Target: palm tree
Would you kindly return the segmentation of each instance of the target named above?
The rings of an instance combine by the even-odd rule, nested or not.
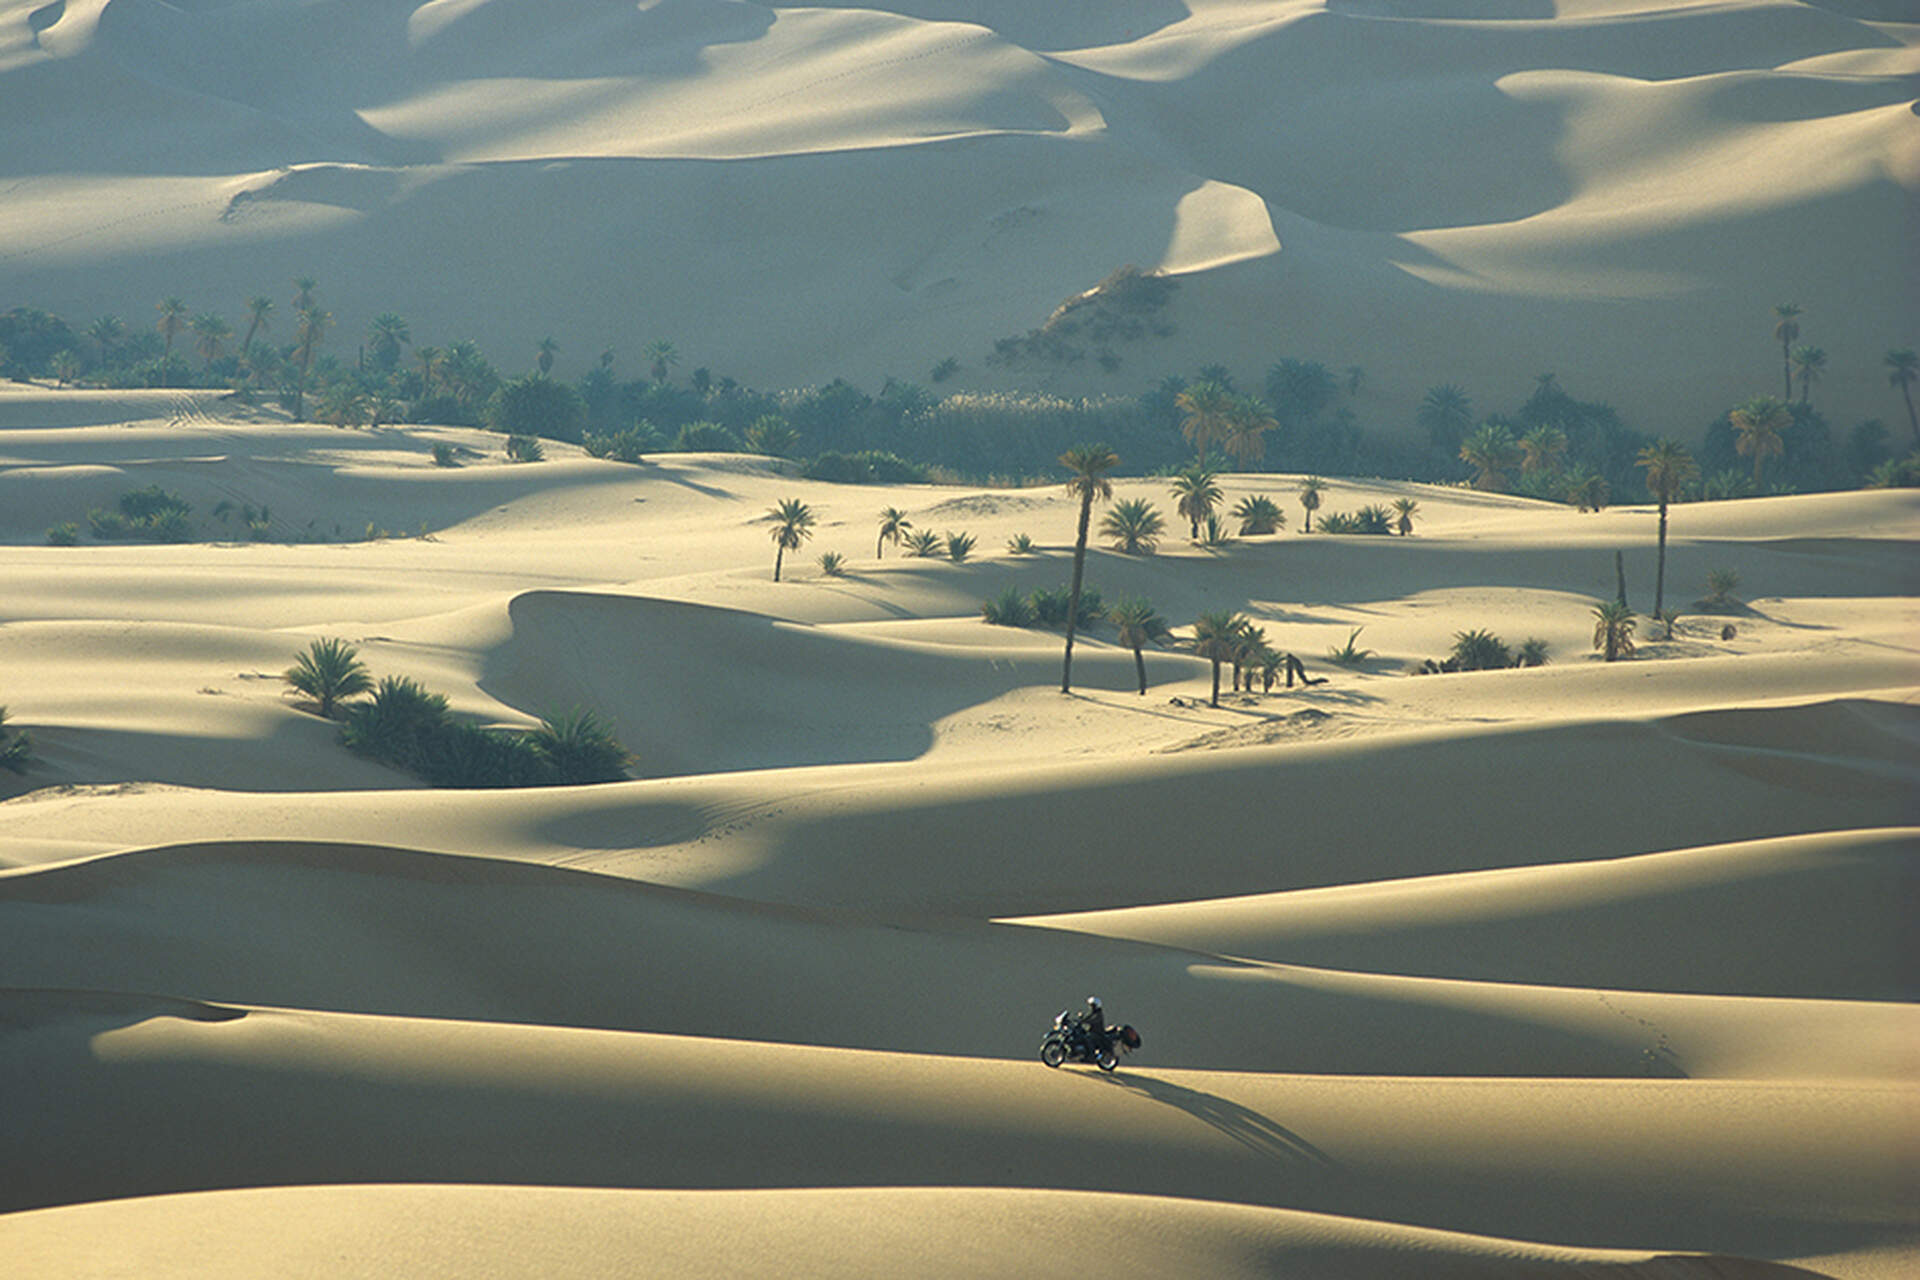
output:
[[[1128,499],[1116,503],[1104,516],[1100,530],[1101,536],[1112,539],[1117,549],[1126,554],[1152,553],[1165,527],[1163,517],[1146,499]]]
[[[315,293],[317,282],[312,276],[303,276],[292,279],[296,291],[292,306],[296,313],[310,309],[318,305]]]
[[[1243,675],[1246,689],[1251,693],[1252,671],[1262,666],[1262,657],[1269,649],[1263,629],[1253,625],[1250,620],[1243,619],[1237,636],[1232,658],[1232,686],[1237,692],[1242,686]]]
[[[1739,455],[1752,457],[1754,461],[1753,483],[1756,491],[1760,489],[1763,463],[1766,458],[1782,456],[1784,449],[1783,433],[1792,425],[1792,415],[1784,403],[1770,396],[1759,396],[1729,411],[1729,421],[1738,434],[1735,447]]]
[[[679,359],[672,343],[664,339],[654,341],[644,349],[643,354],[651,363],[651,379],[657,383],[665,383],[669,375],[670,368],[678,364]]]
[[[1593,647],[1603,650],[1604,661],[1611,663],[1622,657],[1631,657],[1635,651],[1632,635],[1635,628],[1635,615],[1624,601],[1612,600],[1594,608],[1593,613],[1596,619]]]
[[[798,499],[790,498],[781,501],[767,513],[766,519],[775,523],[770,535],[776,544],[776,560],[773,577],[774,582],[780,581],[782,559],[786,550],[798,550],[812,534],[815,517],[809,506]]]
[[[339,427],[364,426],[371,410],[368,398],[351,382],[342,380],[325,386],[316,415],[320,421]]]
[[[615,736],[611,728],[592,712],[576,708],[557,718],[543,717],[541,727],[528,734],[528,741],[552,770],[556,781],[562,785],[613,782],[627,780],[626,766],[632,758]]]
[[[172,343],[175,337],[188,323],[188,309],[184,301],[175,296],[169,296],[156,305],[161,315],[156,326],[165,338],[164,356],[170,357]]]
[[[1413,515],[1418,511],[1419,503],[1411,497],[1402,497],[1394,500],[1392,504],[1393,510],[1398,514],[1397,529],[1400,536],[1409,536],[1413,530]]]
[[[218,314],[209,312],[195,315],[190,322],[190,327],[197,339],[197,348],[208,368],[219,355],[222,342],[232,335],[232,327]]]
[[[542,376],[549,375],[560,345],[549,335],[543,338],[537,345],[536,366]]]
[[[118,316],[109,314],[98,318],[87,328],[87,336],[98,346],[101,368],[108,366],[111,351],[125,335],[125,324]]]
[[[63,348],[54,354],[49,362],[50,369],[56,379],[58,385],[65,386],[76,380],[82,372],[82,364],[79,356],[73,348]]]
[[[337,703],[346,698],[372,690],[374,686],[368,668],[357,658],[357,649],[343,640],[325,638],[314,640],[293,666],[283,672],[283,678],[294,690],[314,698],[323,717],[331,718]]]
[[[264,295],[256,295],[250,299],[247,305],[249,323],[242,345],[241,355],[243,360],[251,361],[251,350],[254,339],[259,332],[270,327],[270,316],[274,309],[273,299]]]
[[[876,548],[876,558],[883,558],[883,549],[890,541],[897,549],[904,535],[913,526],[905,513],[894,507],[889,506],[883,509],[879,517],[879,530]]]
[[[1604,508],[1610,498],[1610,487],[1604,477],[1596,473],[1586,473],[1572,478],[1567,485],[1566,494],[1567,500],[1575,505],[1579,512],[1597,512]]]
[[[296,349],[298,354],[300,370],[299,384],[296,389],[295,418],[299,420],[304,414],[304,394],[314,349],[333,319],[329,313],[317,307],[310,306],[301,310],[299,322],[296,332]]]
[[[1249,463],[1264,457],[1263,433],[1278,426],[1277,422],[1262,401],[1253,396],[1237,396],[1232,399],[1226,415],[1223,449],[1239,463],[1242,471],[1247,470]]]
[[[1534,428],[1517,442],[1522,455],[1521,468],[1523,475],[1554,471],[1569,445],[1565,431],[1553,426],[1543,425]]]
[[[1920,377],[1920,356],[1912,349],[1896,349],[1887,352],[1883,363],[1889,368],[1889,384],[1899,389],[1903,397],[1917,445],[1920,445],[1920,418],[1916,418],[1910,388],[1913,382]]]
[[[1217,472],[1195,463],[1173,476],[1170,492],[1176,497],[1176,510],[1179,516],[1189,519],[1192,539],[1198,540],[1200,524],[1212,513],[1222,496],[1216,481]]]
[[[1192,646],[1195,654],[1212,662],[1212,688],[1211,705],[1217,708],[1222,664],[1233,659],[1239,648],[1240,633],[1248,624],[1243,616],[1230,612],[1203,613],[1193,624]]]
[[[1262,493],[1243,498],[1233,509],[1232,515],[1240,521],[1239,534],[1243,536],[1271,534],[1284,525],[1285,514],[1271,498]]]
[[[1697,463],[1682,445],[1669,439],[1662,439],[1638,452],[1637,465],[1645,469],[1647,487],[1659,504],[1658,547],[1655,618],[1663,617],[1664,569],[1668,529],[1669,505],[1700,473]]]
[[[1306,513],[1305,532],[1311,533],[1313,514],[1322,504],[1322,495],[1328,487],[1326,481],[1316,476],[1308,476],[1303,480],[1299,493],[1299,498]]]
[[[1812,384],[1820,378],[1826,366],[1826,355],[1824,349],[1800,343],[1793,348],[1791,354],[1792,367],[1800,382],[1801,390],[1801,402],[1804,406],[1810,403],[1810,389]]]
[[[1096,500],[1104,501],[1112,497],[1112,486],[1107,474],[1119,464],[1118,455],[1104,443],[1075,445],[1060,456],[1059,464],[1073,474],[1066,486],[1068,492],[1080,499],[1073,568],[1068,605],[1063,663],[1062,693],[1071,692],[1072,647],[1079,619],[1085,560],[1092,504]]]
[[[1166,622],[1145,598],[1122,598],[1108,613],[1108,618],[1116,628],[1117,642],[1131,649],[1135,657],[1140,695],[1147,692],[1147,679],[1142,650],[1145,644],[1159,644],[1171,635]]]
[[[421,395],[423,399],[432,396],[434,380],[443,352],[437,347],[429,345],[415,348],[415,356],[421,366]]]
[[[1183,435],[1196,447],[1198,464],[1204,465],[1207,448],[1214,441],[1226,437],[1228,417],[1234,400],[1232,393],[1220,381],[1202,380],[1180,392],[1174,402],[1183,414],[1181,428]]]
[[[1504,491],[1507,482],[1505,473],[1513,468],[1520,459],[1520,450],[1506,426],[1490,421],[1476,428],[1461,444],[1460,457],[1476,469],[1472,487],[1489,491]]]
[[[1803,311],[1795,303],[1778,304],[1772,309],[1777,321],[1772,336],[1781,343],[1783,370],[1783,399],[1792,400],[1792,375],[1790,359],[1790,349],[1800,332],[1796,319]]]
[[[392,373],[399,365],[402,345],[410,343],[411,337],[408,322],[396,313],[385,312],[376,316],[369,324],[368,341],[375,368],[384,373]]]
[[[1455,384],[1443,384],[1427,391],[1417,412],[1416,423],[1426,430],[1431,444],[1449,454],[1455,453],[1473,421],[1471,402],[1465,391]]]

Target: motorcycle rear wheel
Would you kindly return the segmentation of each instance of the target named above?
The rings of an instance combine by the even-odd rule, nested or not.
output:
[[[1117,1056],[1110,1052],[1103,1052],[1096,1058],[1096,1064],[1103,1072],[1111,1072],[1116,1069],[1118,1062]]]
[[[1043,1045],[1040,1051],[1040,1060],[1047,1066],[1051,1068],[1058,1068],[1066,1061],[1068,1054],[1065,1044],[1056,1040],[1048,1040]]]

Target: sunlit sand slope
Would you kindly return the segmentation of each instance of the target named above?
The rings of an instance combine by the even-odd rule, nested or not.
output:
[[[1920,873],[1920,833],[1909,831],[1843,831],[1618,858],[1350,885],[1257,896],[1025,919],[1024,923],[1248,957],[1409,973],[1723,993],[1906,999],[1920,989],[1919,954],[1909,908]]]
[[[652,1277],[734,1277],[777,1256],[782,1274],[855,1277],[1016,1275],[1081,1253],[1080,1241],[1096,1240],[1102,1275],[1146,1280],[1178,1273],[1247,1280],[1281,1274],[1327,1280],[1393,1280],[1413,1270],[1439,1280],[1547,1280],[1559,1276],[1614,1280],[1790,1280],[1816,1273],[1743,1259],[1557,1247],[1292,1211],[1155,1197],[1039,1190],[912,1188],[781,1191],[648,1191],[538,1187],[416,1185],[293,1187],[161,1196],[0,1217],[0,1243],[19,1264],[49,1279],[131,1268],[154,1280],[249,1277],[293,1269],[324,1255],[333,1276],[463,1277],[480,1270],[504,1280],[581,1280],[606,1275],[610,1259],[641,1260]]]

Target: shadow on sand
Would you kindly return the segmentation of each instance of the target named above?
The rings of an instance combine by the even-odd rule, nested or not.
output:
[[[1150,1099],[1174,1107],[1192,1115],[1252,1151],[1289,1164],[1304,1165],[1329,1173],[1342,1171],[1339,1163],[1311,1142],[1259,1112],[1225,1098],[1147,1075],[1122,1071],[1094,1077]]]

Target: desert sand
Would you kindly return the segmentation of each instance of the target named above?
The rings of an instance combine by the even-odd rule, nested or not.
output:
[[[1884,1280],[1920,1273],[1920,495],[1880,489],[1676,505],[1665,569],[1673,635],[1653,635],[1656,509],[1627,500],[1597,513],[1458,487],[1332,476],[1322,512],[1414,498],[1411,537],[1306,535],[1294,475],[1224,475],[1225,504],[1266,493],[1288,512],[1283,531],[1200,548],[1175,521],[1153,556],[1092,548],[1086,573],[1107,600],[1145,595],[1181,634],[1203,611],[1243,611],[1325,683],[1210,699],[1210,665],[1177,643],[1146,650],[1147,694],[1110,627],[1082,635],[1065,695],[1058,632],[988,626],[982,600],[1067,582],[1077,505],[1059,486],[830,485],[772,458],[680,453],[614,463],[552,441],[543,463],[510,465],[489,432],[429,424],[338,430],[206,391],[107,391],[0,382],[0,702],[36,760],[0,788],[0,1271],[32,1277],[1024,1276],[1583,1277]],[[1920,335],[1910,235],[1920,179],[1920,25],[1898,0],[924,0],[781,7],[722,0],[0,1],[0,304],[141,317],[164,294],[218,310],[312,272],[342,335],[393,309],[426,341],[473,335],[506,367],[551,333],[571,379],[611,340],[627,364],[653,339],[755,386],[909,377],[953,356],[958,388],[1135,393],[1161,374],[1221,360],[1250,381],[1281,355],[1365,367],[1356,409],[1369,429],[1406,431],[1426,387],[1458,381],[1489,409],[1547,370],[1640,428],[1689,440],[1729,404],[1780,385],[1770,307],[1795,300],[1831,361],[1817,398],[1834,422],[1897,417],[1880,356]],[[439,790],[349,750],[280,673],[322,637],[445,695],[457,716],[503,729],[590,707],[634,755],[627,782],[514,790]],[[990,367],[986,354],[1126,263],[1177,278],[1171,332],[1127,346],[1119,367]],[[48,544],[48,529],[156,484],[192,503],[195,542]],[[1050,1019],[1095,992],[1145,1040],[1114,1074],[1036,1060]],[[1416,676],[1471,628],[1546,644],[1543,667]],[[965,563],[876,552],[879,511],[978,539]],[[1611,665],[1591,645],[1622,551],[1639,653]],[[791,497],[819,520],[776,584],[766,510]],[[1173,509],[1164,481],[1128,475],[1114,493]],[[1718,569],[1740,574],[1733,601],[1704,599]],[[256,540],[222,506],[269,510]]]
[[[761,387],[927,378],[938,361],[958,361],[952,388],[1138,393],[1165,375],[1222,362],[1252,386],[1282,356],[1366,371],[1354,409],[1371,431],[1406,432],[1428,387],[1460,384],[1483,410],[1512,410],[1544,371],[1648,433],[1693,437],[1730,406],[1781,386],[1771,307],[1802,306],[1801,339],[1828,353],[1817,401],[1839,431],[1866,417],[1901,426],[1881,357],[1920,342],[1913,211],[1920,194],[1920,124],[1912,112],[1920,27],[1905,0],[897,0],[781,6],[732,0],[0,1],[0,295],[84,323],[108,312],[138,321],[164,295],[234,317],[249,297],[311,274],[347,346],[377,313],[398,312],[425,343],[472,337],[505,369],[551,334],[572,377],[611,345],[632,372],[648,342],[670,339],[685,362]],[[992,351],[1127,264],[1177,279],[1164,334],[1118,343],[1111,373],[1094,360],[996,367]]]
[[[17,386],[0,391],[0,660],[11,725],[32,734],[39,764],[0,781],[0,1093],[7,1097],[0,1250],[34,1276],[173,1275],[1025,1274],[1095,1240],[1116,1274],[1896,1276],[1920,1260],[1920,1038],[1911,911],[1920,820],[1915,496],[1891,490],[1677,506],[1666,587],[1682,621],[1622,664],[1592,653],[1591,605],[1613,593],[1615,548],[1644,610],[1654,563],[1652,507],[1571,508],[1441,486],[1336,479],[1324,510],[1416,495],[1412,537],[1276,534],[1203,550],[1176,531],[1152,557],[1092,549],[1087,577],[1108,597],[1144,593],[1177,625],[1208,609],[1244,609],[1327,683],[1209,702],[1209,665],[1176,647],[1148,651],[1149,694],[1106,628],[1077,645],[1075,693],[1060,694],[1058,633],[987,626],[982,598],[1066,579],[1076,505],[1062,489],[826,485],[764,458],[672,454],[623,465],[555,443],[542,464],[509,465],[485,432],[425,426],[339,431],[195,393],[95,393]],[[276,676],[315,637],[353,641],[376,673],[414,676],[484,723],[518,727],[575,704],[603,713],[635,756],[632,782],[512,791],[441,791],[350,752]],[[270,501],[277,540],[144,544],[43,545],[45,527],[151,483],[212,507]],[[1035,1060],[1051,1015],[1095,991],[1146,1040],[1113,1076]],[[1472,626],[1549,642],[1546,667],[1417,677],[1408,669]],[[874,555],[877,511],[978,536],[969,562]],[[820,525],[776,585],[764,511],[785,496],[808,501]],[[1712,566],[1739,569],[1742,602],[1711,613],[1695,599]],[[1226,476],[1228,499],[1264,491],[1294,507],[1295,476]],[[1348,669],[1323,656],[1356,627],[1371,657]],[[1131,478],[1115,491],[1167,503],[1163,481]],[[468,466],[434,467],[436,441],[473,449]]]

